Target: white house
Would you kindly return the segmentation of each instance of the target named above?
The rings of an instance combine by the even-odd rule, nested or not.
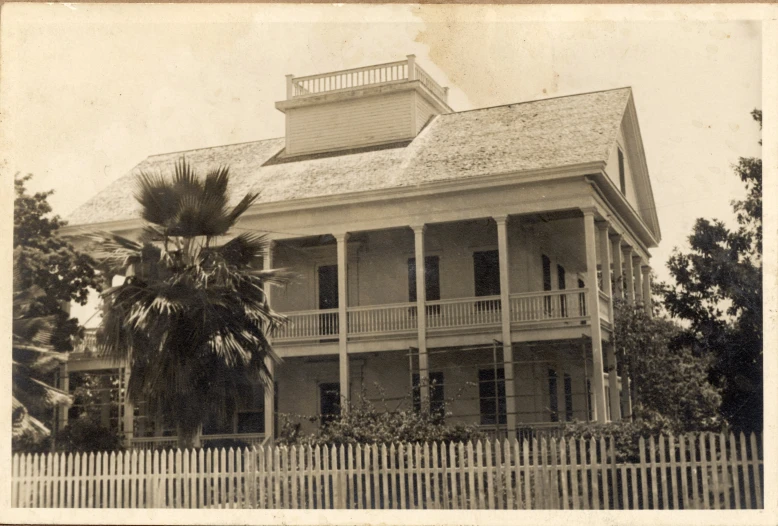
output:
[[[262,192],[259,201],[245,214],[238,228],[268,233],[274,241],[268,266],[291,268],[298,278],[285,288],[272,289],[272,307],[288,316],[289,322],[272,340],[283,362],[275,367],[276,392],[251,391],[231,421],[209,423],[203,439],[228,436],[256,442],[272,436],[277,425],[274,414],[328,415],[338,410],[339,400],[365,396],[449,413],[448,420],[476,423],[508,437],[571,420],[616,420],[629,413],[629,389],[615,358],[612,338],[613,298],[624,296],[633,303],[649,295],[649,249],[658,245],[660,233],[632,92],[625,88],[456,112],[447,104],[447,92],[409,56],[403,61],[304,77],[287,76],[287,98],[275,105],[286,117],[286,137],[151,156],[74,212],[66,231],[78,242],[80,232],[97,229],[132,235],[141,226],[130,182],[140,169],[169,173],[183,154],[197,168],[229,165],[235,201],[250,190]],[[135,446],[170,443],[170,432],[139,407],[129,408],[116,388],[107,391],[105,421],[122,429]],[[92,333],[68,364],[70,374],[111,369],[91,352]],[[107,371],[121,385],[122,373]]]

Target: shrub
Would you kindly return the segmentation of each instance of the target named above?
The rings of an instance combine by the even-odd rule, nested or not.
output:
[[[115,431],[104,427],[90,418],[79,418],[71,421],[60,432],[55,444],[58,451],[71,452],[109,451],[124,450],[123,437]]]

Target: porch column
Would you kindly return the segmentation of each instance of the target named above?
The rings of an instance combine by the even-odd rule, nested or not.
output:
[[[348,301],[347,272],[347,246],[348,232],[333,234],[337,242],[338,293],[338,317],[339,339],[339,371],[341,406],[341,410],[347,411],[350,398],[349,366],[348,347],[347,342],[348,330],[347,307]]]
[[[266,437],[271,437],[271,440],[275,438],[275,431],[274,427],[275,419],[274,411],[275,407],[275,363],[270,357],[266,357],[264,361],[268,371],[269,377],[269,387],[265,385],[264,392],[264,429]],[[265,270],[272,269],[274,265],[274,253],[276,246],[276,242],[271,240],[268,245],[267,254],[263,266]],[[265,295],[269,306],[272,308],[272,298],[273,286],[266,285]]]
[[[639,257],[635,257],[630,263],[634,266],[633,273],[635,280],[634,286],[635,304],[642,304],[643,300],[643,289],[642,280],[641,265],[642,259]]]
[[[66,362],[60,365],[59,370],[59,387],[63,392],[69,393],[69,376],[68,363]],[[68,406],[60,406],[58,409],[58,428],[61,430],[68,424]]]
[[[623,259],[622,258],[621,239],[622,239],[621,235],[617,234],[611,236],[613,261],[613,281],[615,286],[614,291],[614,298],[623,299],[624,295]]]
[[[606,416],[603,357],[601,324],[600,324],[597,269],[597,252],[594,213],[594,209],[583,209],[587,268],[588,308],[591,323],[592,353],[593,360],[592,385],[597,420],[602,423],[606,422]]]
[[[130,367],[123,367],[120,371],[123,376],[122,383],[124,391],[123,394],[124,412],[122,425],[127,447],[131,446],[134,433],[134,406],[130,400],[128,394],[128,385],[130,377]]]
[[[642,273],[643,299],[646,312],[650,316],[652,316],[651,285],[651,281],[650,274],[651,270],[650,266],[646,266],[641,267]]]
[[[598,226],[600,234],[600,257],[602,272],[603,291],[608,298],[609,319],[613,325],[614,322],[614,311],[613,298],[611,284],[611,246],[608,234],[608,228],[609,226],[607,222],[599,222]],[[617,364],[615,352],[615,344],[613,335],[611,335],[611,340],[606,346],[607,368],[609,375],[609,398],[608,403],[610,407],[611,421],[616,421],[620,420],[620,413],[619,408],[620,402],[619,397],[617,371]]]
[[[635,301],[634,286],[634,269],[632,259],[632,246],[627,246],[623,248],[623,253],[626,273],[624,287],[625,285],[625,298],[629,304],[634,305]]]
[[[514,377],[514,368],[512,348],[510,296],[510,277],[509,254],[507,226],[507,216],[494,216],[497,225],[498,241],[498,249],[500,280],[501,314],[503,350],[504,380],[505,388],[507,433],[508,439],[512,440],[516,438],[517,416]]]
[[[430,412],[429,368],[426,337],[426,287],[425,270],[426,264],[425,237],[426,225],[416,225],[411,227],[414,233],[416,288],[416,302],[419,360],[419,381],[420,397],[422,412]]]

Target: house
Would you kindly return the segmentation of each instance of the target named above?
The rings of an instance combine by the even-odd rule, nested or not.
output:
[[[83,231],[101,229],[132,236],[141,225],[129,182],[139,170],[170,172],[182,154],[196,167],[229,166],[235,200],[250,190],[262,192],[259,201],[243,217],[239,229],[267,233],[274,242],[266,266],[291,268],[297,277],[288,287],[271,289],[273,307],[290,320],[272,339],[284,362],[274,367],[275,390],[249,392],[231,420],[206,424],[203,440],[235,436],[251,444],[269,439],[277,430],[277,414],[320,415],[322,421],[338,411],[341,403],[361,396],[414,405],[420,410],[446,411],[448,420],[475,423],[507,438],[573,420],[615,421],[630,414],[628,377],[616,361],[616,343],[612,339],[613,297],[623,297],[634,303],[649,295],[649,251],[661,237],[631,88],[623,88],[457,112],[447,104],[448,93],[409,56],[402,61],[303,77],[287,76],[287,98],[275,105],[286,117],[286,137],[151,156],[74,212],[66,230],[77,243]],[[62,386],[87,371],[104,375],[103,422],[121,429],[136,448],[172,443],[171,430],[122,399],[124,372],[93,354],[94,333],[88,333],[79,351],[72,356]],[[304,422],[304,431],[314,431],[317,422]]]

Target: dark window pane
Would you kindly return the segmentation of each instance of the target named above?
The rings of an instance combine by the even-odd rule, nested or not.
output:
[[[565,418],[567,422],[573,420],[573,404],[572,383],[572,379],[569,374],[565,373],[564,376],[564,385],[565,407]]]
[[[549,404],[550,410],[550,421],[555,422],[559,421],[558,409],[557,386],[557,375],[555,370],[549,368],[548,373]]]
[[[427,301],[435,301],[440,299],[439,264],[439,256],[425,256],[425,293]],[[408,292],[409,302],[413,302],[417,301],[416,286],[416,271],[415,258],[408,258],[408,280],[409,288]]]
[[[324,383],[319,385],[320,391],[320,411],[322,424],[325,424],[339,415],[340,411],[340,383]]]
[[[499,255],[497,250],[489,250],[491,251],[473,252],[474,268],[475,296],[495,296],[500,295],[500,284]]]
[[[483,425],[505,424],[507,421],[504,373],[504,369],[484,369],[479,371],[479,396],[481,423]]]
[[[238,413],[237,430],[238,433],[264,433],[265,428],[264,423],[264,411],[254,411],[252,412],[244,412]]]

